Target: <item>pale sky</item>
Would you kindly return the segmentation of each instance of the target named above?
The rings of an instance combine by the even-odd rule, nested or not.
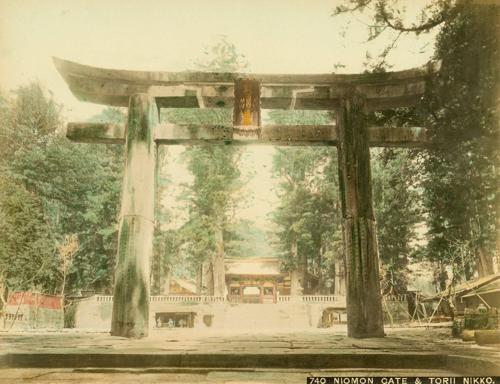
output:
[[[339,2],[335,0],[209,0],[42,0],[0,0],[0,87],[5,91],[34,80],[39,80],[54,93],[55,98],[66,105],[65,115],[70,119],[83,118],[101,109],[95,105],[79,102],[73,97],[51,61],[52,55],[90,65],[123,69],[180,71],[193,68],[193,62],[202,57],[203,49],[215,41],[219,35],[225,35],[249,61],[251,73],[326,73],[334,71],[334,64],[339,62],[347,66],[346,72],[361,72],[367,49],[374,52],[386,43],[385,39],[365,44],[367,20],[349,17],[331,17],[332,11]],[[423,35],[418,39],[401,37],[398,49],[390,56],[395,69],[403,69],[425,64],[432,53],[432,44],[428,45],[424,53],[420,53],[423,46],[432,41],[433,35]],[[411,2],[400,1],[409,7],[413,3],[424,5],[427,1],[420,0]],[[345,39],[338,34],[347,30]]]
[[[378,53],[388,40],[381,39],[369,44],[365,43],[367,17],[331,17],[333,9],[342,2],[334,0],[209,0],[70,0],[0,0],[0,89],[5,92],[36,79],[54,94],[55,101],[64,104],[63,115],[66,120],[83,121],[101,110],[102,106],[77,101],[55,69],[51,57],[55,56],[94,66],[124,69],[180,71],[193,68],[193,62],[203,58],[203,49],[223,35],[238,48],[238,52],[245,55],[250,65],[250,73],[333,73],[336,62],[347,66],[341,71],[348,73],[362,71],[366,50]],[[272,148],[251,147],[247,167],[254,166],[258,176],[249,185],[249,191],[260,199],[244,214],[264,225],[265,213],[271,210],[276,201],[270,183]],[[435,34],[412,37],[402,37],[390,60],[396,70],[418,66],[427,62],[431,56]],[[187,179],[183,165],[172,165],[171,170],[174,182]],[[429,1],[399,1],[412,14]]]

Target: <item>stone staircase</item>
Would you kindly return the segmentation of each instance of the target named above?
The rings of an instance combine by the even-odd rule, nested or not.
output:
[[[286,303],[278,305],[272,304],[238,304],[226,306],[224,316],[224,329],[246,329],[253,330],[276,329],[288,330],[291,329],[304,329],[310,327],[311,319],[310,308],[309,311],[306,304],[293,304]]]

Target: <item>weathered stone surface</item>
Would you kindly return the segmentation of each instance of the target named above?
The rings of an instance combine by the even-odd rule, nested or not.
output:
[[[150,281],[149,276],[153,242],[154,220],[155,178],[156,146],[154,142],[154,129],[158,122],[158,113],[154,99],[144,93],[130,97],[129,113],[126,137],[126,154],[119,229],[118,249],[116,269],[111,334],[115,336],[120,336],[136,338],[147,336],[148,332],[149,312]]]
[[[477,344],[481,345],[490,344],[500,344],[500,330],[496,329],[498,330],[476,330],[475,333],[475,339],[477,343]]]
[[[5,369],[1,371],[0,384],[11,384],[17,382],[28,382],[32,384],[69,384],[73,383],[84,384],[108,384],[112,383],[129,384],[145,383],[158,384],[223,384],[305,384],[308,376],[368,376],[439,377],[448,377],[458,375],[450,370],[400,369],[379,369],[361,368],[349,370],[339,369],[318,370],[314,371],[303,369],[226,369],[203,369],[199,368],[185,369],[172,368],[174,369],[81,369],[77,370],[67,369],[38,369]]]
[[[89,143],[118,144],[125,144],[125,134],[126,128],[125,124],[99,123],[89,123],[91,122],[84,123],[70,122],[67,126],[66,136],[71,140],[76,142]]]
[[[191,329],[151,329],[149,337],[139,340],[133,340],[111,336],[107,333],[87,332],[80,330],[67,330],[60,332],[5,333],[0,335],[0,369],[11,367],[60,367],[56,370],[71,367],[144,367],[158,369],[199,367],[203,365],[209,369],[216,367],[240,367],[260,369],[267,367],[281,368],[292,367],[307,367],[312,370],[341,368],[348,373],[347,367],[382,371],[388,369],[446,369],[468,375],[499,375],[500,350],[498,346],[481,347],[470,343],[464,343],[450,337],[450,328],[431,327],[405,328],[387,328],[387,337],[355,340],[346,336],[345,325],[338,325],[333,328],[294,332],[277,331],[265,332],[256,329],[232,331],[212,329],[206,332],[195,332]]]
[[[204,142],[219,143],[230,143],[236,145],[288,145],[293,146],[308,145],[338,145],[336,129],[334,125],[263,125],[259,130],[252,133],[240,134],[233,132],[233,126],[209,125],[189,125],[162,123],[157,126],[154,139],[157,144],[173,145],[182,144],[190,145]],[[415,127],[368,127],[369,146],[388,147],[418,147],[427,145],[428,141],[425,128]],[[69,123],[67,129],[67,136],[71,141],[87,143],[121,144],[125,142],[125,125],[98,123]]]
[[[351,92],[342,102],[342,107],[338,112],[337,128],[339,145],[338,146],[339,181],[341,197],[343,224],[342,222],[346,276],[346,295],[348,326],[348,335],[355,338],[384,337],[382,303],[380,288],[377,240],[372,201],[370,158],[365,112],[365,98]]]
[[[231,108],[234,103],[234,82],[241,77],[250,77],[260,83],[262,88],[261,108],[274,109],[316,109],[329,110],[338,108],[341,100],[346,91],[354,87],[366,95],[368,109],[385,109],[413,105],[423,94],[426,78],[439,67],[434,62],[418,68],[395,72],[364,74],[256,74],[247,75],[235,73],[171,72],[154,72],[107,69],[88,66],[55,58],[54,63],[76,97],[83,101],[119,106],[127,106],[129,97],[134,94],[150,92],[155,96],[160,107],[184,107],[191,108],[206,107]],[[307,88],[311,89],[307,92],[302,91]]]

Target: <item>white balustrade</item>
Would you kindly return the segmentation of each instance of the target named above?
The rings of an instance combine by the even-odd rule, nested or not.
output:
[[[150,296],[150,302],[165,302],[169,303],[188,302],[207,303],[226,302],[225,296],[186,295],[164,295],[160,296]],[[343,298],[335,295],[314,295],[292,296],[277,295],[277,303],[295,302],[318,303],[328,303],[342,301]],[[95,298],[97,302],[112,302],[114,296],[96,295]],[[393,295],[390,297],[386,297],[386,300],[399,301],[407,300],[405,295]]]
[[[399,294],[397,295],[385,295],[384,298],[387,301],[395,301],[402,302],[407,301],[407,295],[405,294]]]
[[[317,303],[334,302],[339,301],[339,297],[335,295],[305,295],[301,297],[303,302],[313,303]]]
[[[169,302],[173,303],[180,302],[224,302],[225,298],[222,296],[214,296],[192,295],[165,295],[161,296],[151,296],[150,299],[151,302]],[[95,297],[96,301],[101,302],[113,302],[113,296],[96,295]]]
[[[100,295],[96,295],[95,297],[97,302],[112,302],[113,300],[113,296]]]
[[[343,297],[341,297],[334,295],[304,295],[302,296],[278,296],[278,302],[297,302],[318,303],[322,303],[335,302],[342,301]]]

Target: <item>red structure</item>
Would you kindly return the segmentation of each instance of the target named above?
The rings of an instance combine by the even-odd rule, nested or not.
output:
[[[61,310],[63,307],[62,301],[62,297],[59,296],[49,295],[33,292],[15,292],[8,298],[7,305],[10,306],[26,305],[31,306],[35,306],[39,308],[51,309],[56,310]]]
[[[2,314],[3,320],[0,324],[5,328],[25,328],[29,329],[36,328],[63,328],[64,322],[63,300],[61,296],[49,295],[36,292],[15,292],[8,296],[7,303]]]

